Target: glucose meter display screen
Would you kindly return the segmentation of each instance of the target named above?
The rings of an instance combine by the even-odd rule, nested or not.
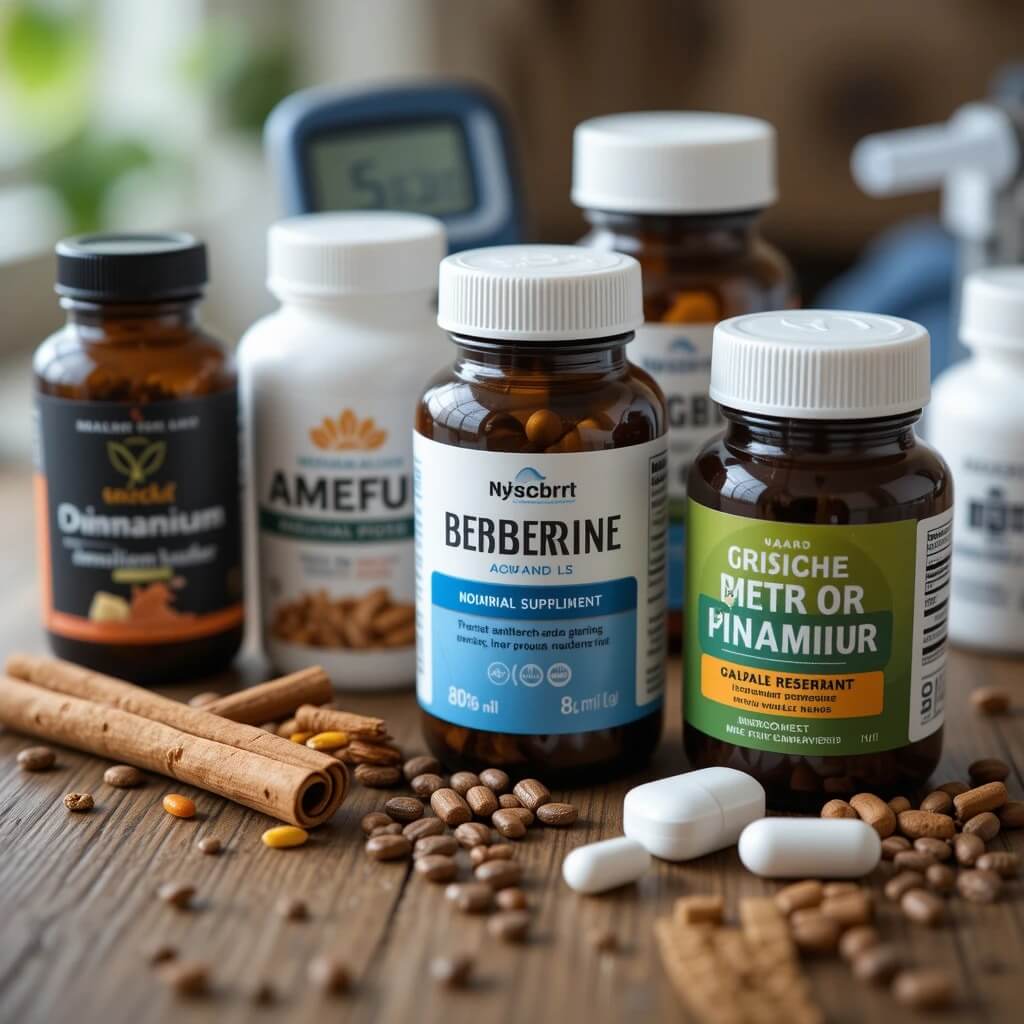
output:
[[[435,120],[354,130],[317,139],[310,145],[310,169],[317,208],[322,210],[385,209],[411,211],[440,216],[462,213],[474,208],[476,199],[464,135],[457,121]]]

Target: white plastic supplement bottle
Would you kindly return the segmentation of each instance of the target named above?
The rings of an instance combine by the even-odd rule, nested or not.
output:
[[[961,339],[971,351],[970,358],[944,372],[935,383],[927,436],[949,463],[955,480],[952,580],[949,626],[950,638],[958,644],[1024,654],[1024,267],[1002,267],[976,271],[965,279],[961,311]]]
[[[282,304],[278,311],[256,323],[243,338],[238,357],[247,450],[250,521],[256,540],[263,651],[278,671],[286,672],[321,663],[340,689],[387,688],[412,684],[415,674],[414,547],[411,438],[414,410],[422,383],[448,356],[446,340],[436,326],[434,308],[438,265],[445,252],[444,227],[433,218],[405,213],[363,212],[306,215],[281,221],[270,229],[268,286]]]
[[[643,270],[644,322],[630,348],[630,358],[653,376],[665,394],[669,424],[669,531],[668,574],[669,648],[678,651],[683,632],[686,483],[690,462],[705,442],[725,426],[719,409],[709,396],[713,328],[717,321],[741,314],[794,306],[793,274],[783,256],[759,236],[760,213],[776,199],[775,132],[769,123],[752,117],[697,111],[655,111],[611,115],[584,121],[575,129],[572,198],[592,228],[580,244],[627,253],[639,261]]]

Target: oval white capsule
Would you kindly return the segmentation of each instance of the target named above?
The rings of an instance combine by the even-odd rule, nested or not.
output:
[[[756,875],[772,878],[857,878],[869,874],[877,865],[881,857],[881,844],[877,832],[863,821],[853,819],[793,818],[773,817],[754,822],[746,827],[739,838],[739,856],[745,867]]]
[[[562,872],[565,881],[573,890],[586,894],[597,894],[636,881],[646,872],[650,864],[650,855],[640,843],[627,837],[620,837],[585,845],[570,852],[563,861]]]

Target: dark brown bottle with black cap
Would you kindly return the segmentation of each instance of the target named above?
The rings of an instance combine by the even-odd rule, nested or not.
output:
[[[236,381],[232,360],[222,344],[199,326],[196,309],[207,281],[206,246],[187,233],[83,235],[57,244],[57,291],[68,317],[65,326],[41,344],[33,357],[36,398],[36,502],[44,626],[55,654],[109,674],[148,684],[208,674],[226,667],[241,645],[243,622],[239,460]]]

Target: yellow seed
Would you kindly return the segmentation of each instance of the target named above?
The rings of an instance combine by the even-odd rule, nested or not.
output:
[[[291,742],[299,744],[306,744],[304,743],[314,735],[310,732],[296,732],[291,734],[289,738]]]
[[[338,749],[346,745],[350,741],[347,733],[340,731],[326,731],[311,736],[305,740],[305,745],[315,750],[324,751],[330,751]]]
[[[168,794],[163,797],[162,806],[167,813],[180,818],[190,818],[194,816],[196,812],[196,807],[194,801],[184,795],[176,794]]]
[[[267,846],[273,848],[289,848],[303,845],[308,840],[308,833],[303,829],[296,826],[285,825],[269,829],[262,834],[262,842]]]

